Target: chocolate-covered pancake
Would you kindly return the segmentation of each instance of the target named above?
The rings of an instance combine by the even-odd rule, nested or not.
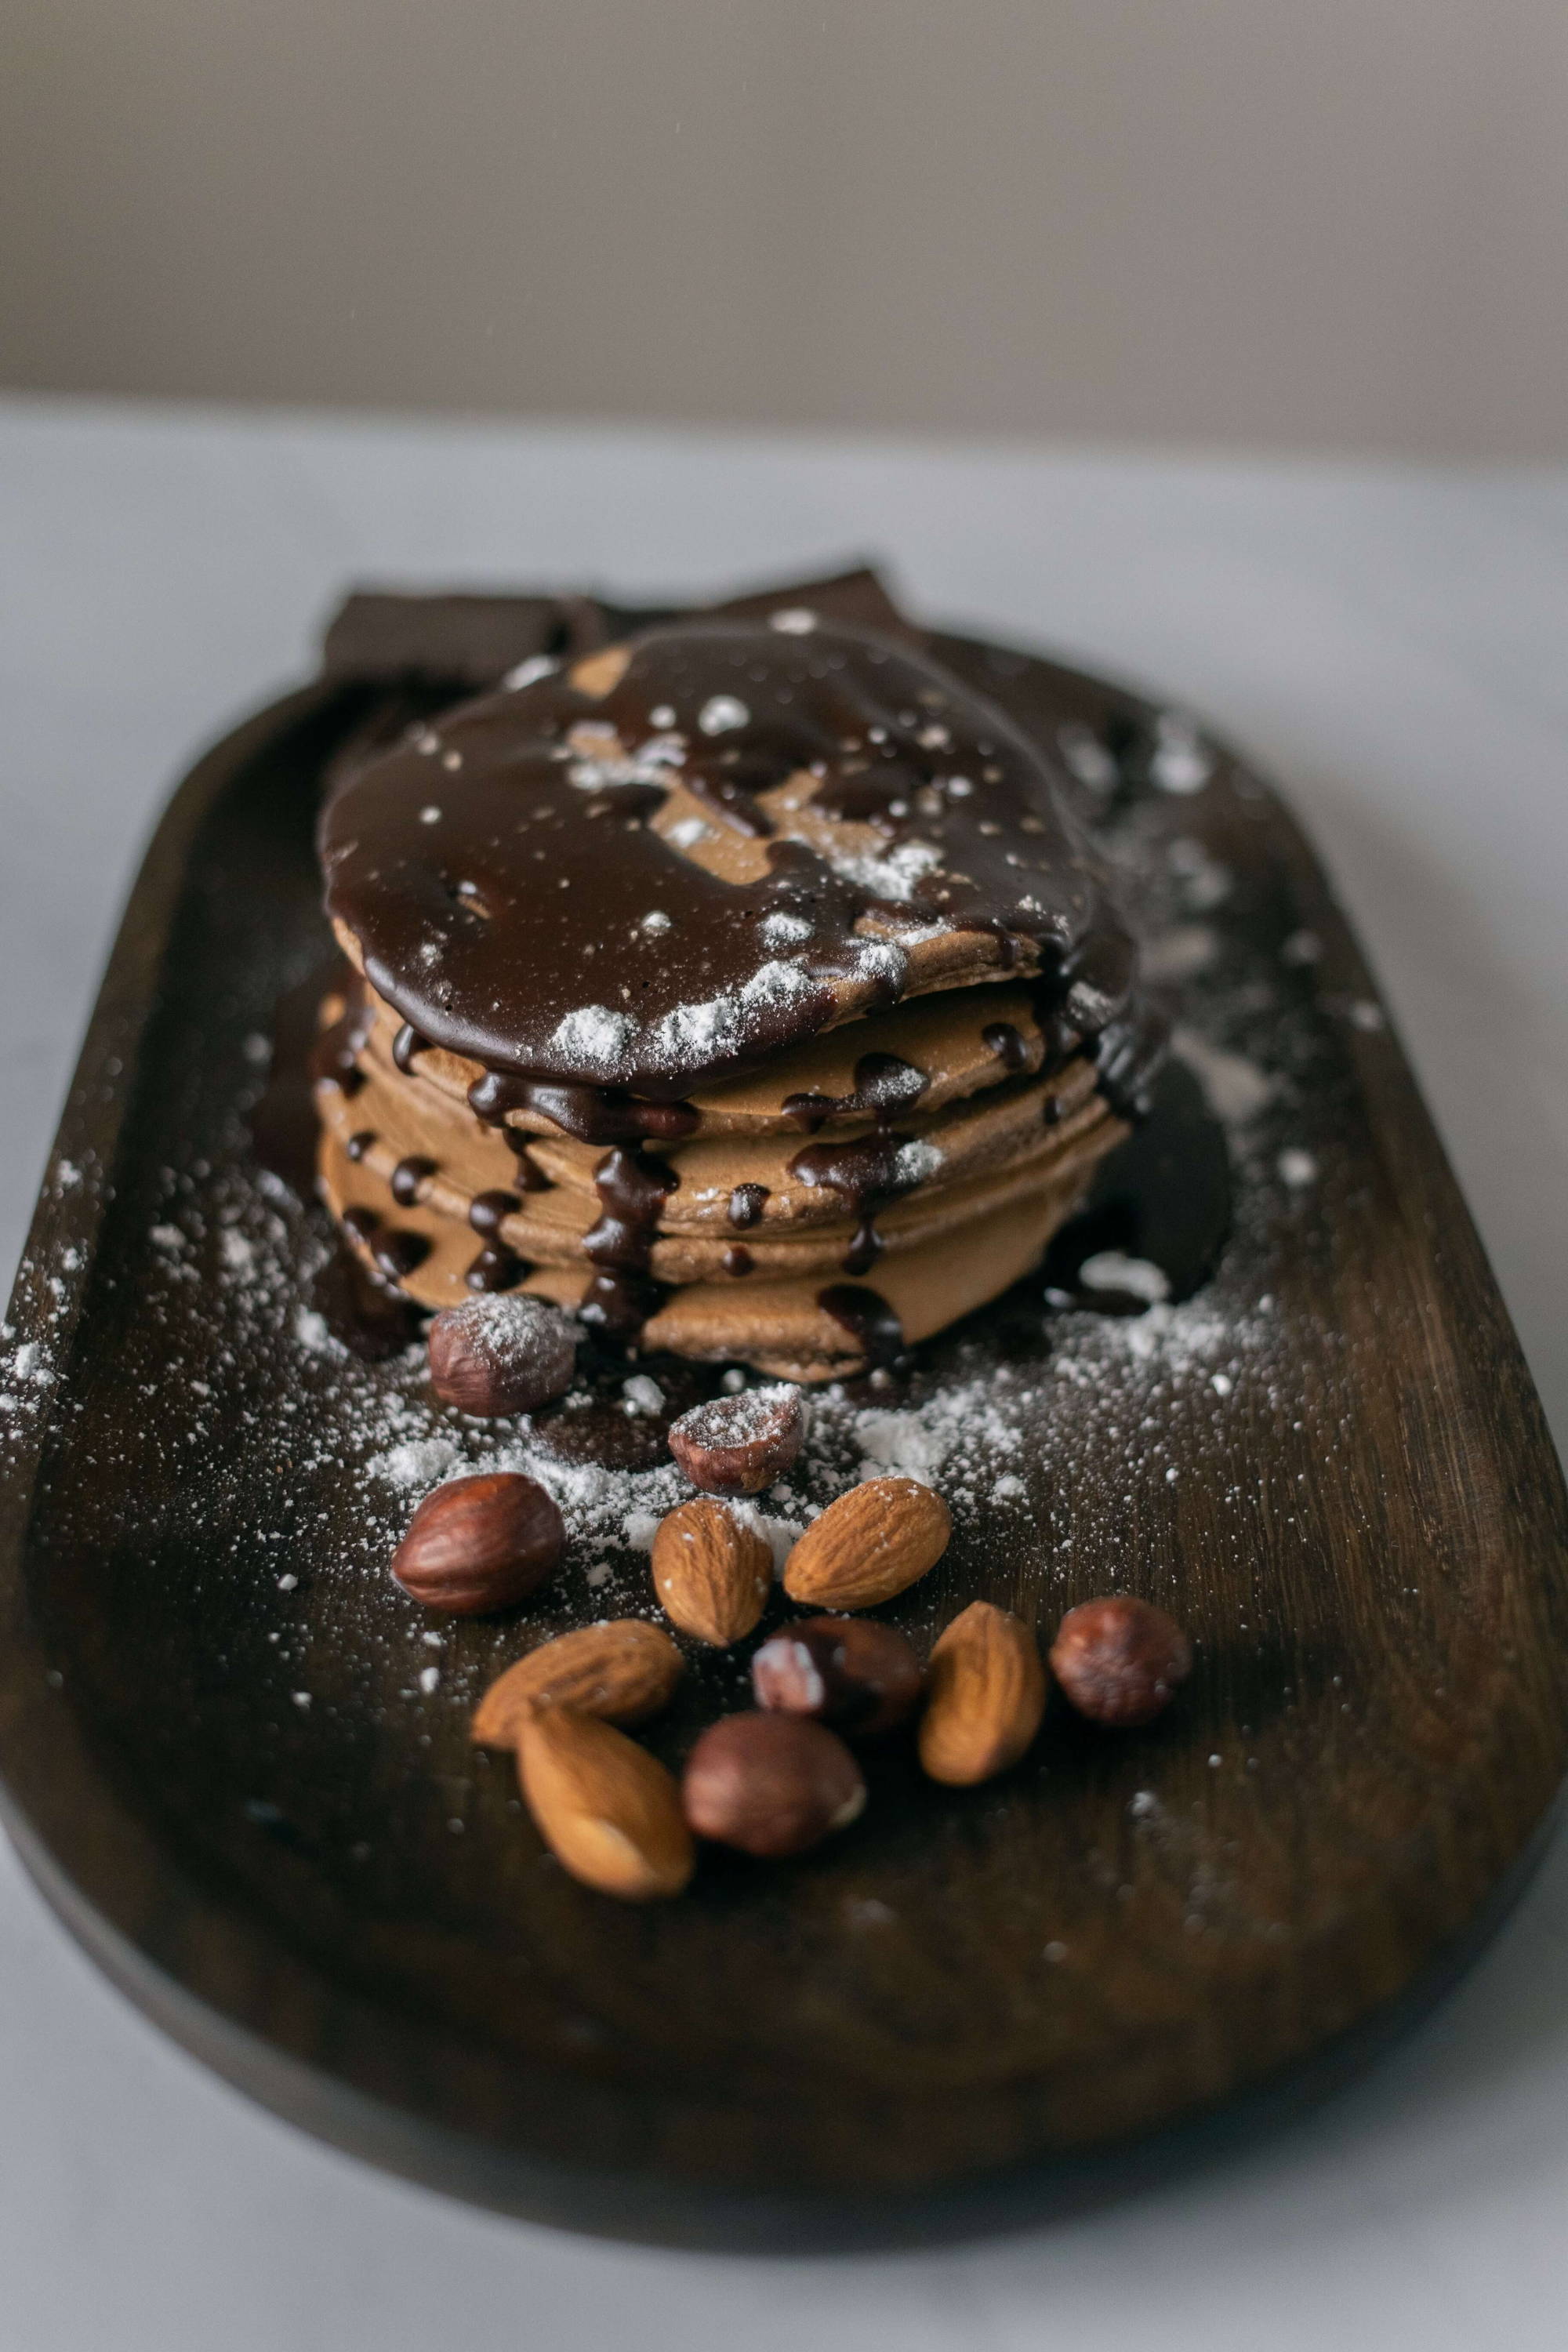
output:
[[[865,1362],[980,1304],[1031,1265],[1137,1104],[1161,1047],[1125,929],[1042,747],[906,642],[828,625],[806,610],[773,610],[769,621],[706,620],[656,628],[563,668],[535,663],[509,689],[460,707],[346,775],[321,824],[330,914],[359,978],[318,1053],[324,1192],[357,1250],[423,1304],[443,1305],[470,1287],[538,1287],[626,1339],[816,1378]]]
[[[1047,758],[1005,715],[912,651],[870,636],[715,622],[674,625],[458,709],[353,773],[324,811],[321,834],[329,910],[373,988],[425,1040],[476,1060],[515,1091],[575,1088],[668,1106],[840,1022],[915,993],[1015,969],[1033,973],[1079,1037],[1120,1040],[1142,1018],[1132,949],[1093,857],[1058,794]]]

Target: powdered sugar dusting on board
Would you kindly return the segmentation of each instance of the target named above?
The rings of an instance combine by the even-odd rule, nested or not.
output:
[[[137,1310],[148,1341],[122,1375],[136,1381],[142,1447],[178,1465],[214,1558],[244,1562],[268,1664],[276,1661],[279,1722],[321,1730],[310,1667],[327,1636],[364,1664],[365,1708],[424,1738],[433,1722],[461,1719],[485,1678],[543,1623],[654,1611],[646,1550],[661,1517],[692,1490],[661,1449],[662,1423],[693,1397],[668,1391],[663,1366],[621,1365],[605,1392],[620,1425],[644,1444],[630,1467],[582,1458],[563,1439],[604,1403],[580,1388],[533,1418],[479,1423],[442,1406],[430,1391],[423,1347],[367,1363],[338,1339],[314,1295],[330,1248],[321,1219],[250,1163],[243,1126],[256,1058],[236,1047],[242,1078],[224,1132],[138,1199]],[[1164,968],[1184,983],[1181,1053],[1227,1128],[1239,1182],[1237,1235],[1214,1281],[1185,1301],[1150,1297],[1143,1312],[1052,1311],[1037,1277],[998,1309],[921,1351],[912,1370],[813,1391],[810,1439],[784,1480],[741,1509],[768,1539],[776,1561],[826,1503],[868,1476],[912,1475],[940,1487],[954,1516],[956,1555],[975,1557],[1001,1524],[1026,1530],[1040,1620],[1088,1568],[1109,1589],[1134,1571],[1148,1583],[1151,1499],[1204,1458],[1223,1459],[1230,1424],[1288,1406],[1298,1374],[1267,1271],[1336,1166],[1330,1116],[1311,1080],[1316,957],[1258,953],[1232,922],[1247,884],[1187,835],[1162,835],[1135,809],[1111,839],[1148,935],[1172,940]],[[563,1510],[568,1545],[560,1575],[528,1618],[462,1629],[434,1690],[422,1687],[428,1620],[386,1577],[386,1562],[420,1496],[449,1477],[496,1467],[537,1476]],[[14,1443],[54,1409],[62,1385],[52,1338],[13,1348],[0,1375],[0,1443]],[[263,1514],[237,1520],[227,1498],[234,1450],[265,1444],[275,1473]],[[584,1050],[614,1076],[630,1017],[602,1005],[584,1013]],[[1217,1542],[1245,1545],[1257,1493],[1221,1486],[1213,1496]],[[63,1261],[29,1276],[54,1303],[48,1330],[64,1338],[81,1273]],[[722,997],[682,1007],[675,1017],[721,1038],[736,1008]],[[263,1358],[287,1368],[281,1399],[258,1413],[252,1374]],[[1375,1035],[1360,992],[1345,993],[1336,1025]],[[752,986],[789,990],[800,975],[784,957],[763,967]],[[94,1181],[91,1167],[60,1162],[55,1181],[62,1194]],[[713,1367],[709,1388],[747,1393],[755,1377]],[[935,1603],[916,1591],[903,1619],[919,1637]],[[898,950],[868,940],[857,945],[869,964]],[[266,1013],[248,1007],[246,1035]]]

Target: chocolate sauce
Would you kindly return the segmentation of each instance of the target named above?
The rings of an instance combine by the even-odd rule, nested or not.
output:
[[[531,1155],[529,1136],[521,1130],[505,1126],[501,1132],[517,1162],[516,1176],[525,1193],[552,1189],[552,1181],[537,1165]]]
[[[1098,1167],[1085,1207],[1052,1237],[1043,1267],[1047,1285],[1098,1312],[1142,1313],[1147,1299],[1129,1297],[1116,1306],[1112,1295],[1079,1285],[1079,1269],[1089,1256],[1111,1249],[1152,1261],[1166,1275],[1173,1301],[1186,1299],[1211,1276],[1231,1227],[1232,1183],[1225,1132],[1210,1110],[1198,1081],[1184,1064],[1168,1060],[1152,1087],[1149,1114]]]
[[[753,1273],[755,1266],[755,1261],[752,1253],[744,1244],[737,1244],[727,1247],[723,1255],[722,1263],[724,1272],[733,1277],[742,1277]]]
[[[1009,1074],[1016,1074],[1028,1068],[1031,1061],[1031,1048],[1021,1032],[1011,1023],[998,1022],[986,1024],[981,1032],[982,1042],[998,1059]]]
[[[465,1282],[470,1289],[484,1292],[504,1291],[514,1287],[527,1276],[528,1265],[505,1244],[487,1244],[468,1265],[465,1274]]]
[[[366,1129],[356,1132],[350,1137],[345,1147],[346,1155],[351,1161],[356,1164],[362,1160],[377,1139],[374,1131]]]
[[[468,1212],[468,1223],[474,1231],[489,1241],[498,1237],[503,1220],[520,1210],[521,1203],[519,1196],[505,1190],[495,1189],[482,1192],[473,1197]]]
[[[411,1230],[396,1229],[389,1232],[375,1234],[370,1240],[371,1254],[377,1269],[391,1281],[399,1282],[417,1268],[429,1255],[432,1244],[427,1236]]]
[[[731,1224],[738,1230],[749,1230],[761,1221],[770,1188],[759,1182],[748,1182],[736,1186],[731,1192],[728,1206],[728,1218]]]
[[[333,1336],[363,1361],[380,1361],[401,1353],[418,1335],[420,1318],[416,1308],[405,1296],[385,1286],[365,1267],[358,1256],[339,1239],[316,1278],[311,1290],[311,1303],[322,1316]]]
[[[902,1352],[905,1345],[901,1321],[884,1297],[874,1289],[856,1284],[841,1284],[826,1287],[817,1294],[816,1304],[851,1335],[873,1366],[890,1362]]]
[[[468,1105],[484,1123],[501,1126],[512,1110],[530,1110],[547,1118],[574,1139],[591,1143],[616,1143],[651,1139],[670,1140],[693,1131],[700,1116],[689,1102],[643,1102],[621,1088],[537,1081],[511,1072],[488,1070],[467,1089]]]
[[[487,1071],[471,1098],[481,1118],[504,1117],[505,1089],[584,1139],[614,1143],[662,1133],[647,1116],[814,1034],[846,1009],[833,981],[850,977],[856,1011],[897,1000],[908,976],[905,949],[856,933],[862,917],[992,933],[1007,965],[1027,958],[1101,1048],[1107,1070],[1142,1058],[1127,1043],[1145,1022],[1125,935],[1051,759],[1001,711],[903,644],[824,626],[798,635],[712,619],[647,631],[613,690],[595,701],[558,671],[529,687],[466,705],[353,774],[322,815],[328,907],[360,940],[372,986],[405,1017],[410,1055],[428,1041],[479,1060]],[[710,808],[714,824],[765,844],[766,870],[752,883],[727,883],[682,855],[617,795],[676,778]],[[878,847],[827,862],[759,799],[802,770],[816,775],[816,809],[873,829]]]
[[[647,1272],[664,1201],[679,1187],[679,1174],[668,1164],[633,1147],[616,1146],[596,1165],[594,1181],[601,1206],[601,1216],[583,1239],[583,1251],[596,1270],[578,1310],[582,1320],[621,1337],[633,1336],[656,1311],[664,1293]]]
[[[421,1186],[436,1171],[436,1163],[419,1155],[410,1155],[398,1161],[392,1171],[389,1181],[389,1187],[395,1201],[399,1206],[411,1207],[416,1202]]]
[[[889,1129],[879,1113],[879,1125],[871,1132],[849,1139],[819,1140],[804,1148],[789,1161],[789,1174],[808,1186],[825,1186],[836,1192],[858,1223],[852,1241],[841,1263],[844,1271],[857,1276],[869,1271],[884,1247],[875,1222],[879,1211],[928,1181],[931,1172],[925,1152],[907,1149],[916,1139]]]
[[[406,1075],[410,1070],[415,1055],[427,1048],[427,1040],[406,1020],[395,1034],[391,1050],[393,1061],[399,1071]]]
[[[861,1056],[854,1067],[851,1092],[837,1097],[818,1092],[800,1092],[784,1098],[781,1112],[809,1133],[816,1133],[828,1118],[872,1112],[882,1128],[900,1111],[910,1108],[929,1089],[930,1075],[895,1054],[870,1053]]]

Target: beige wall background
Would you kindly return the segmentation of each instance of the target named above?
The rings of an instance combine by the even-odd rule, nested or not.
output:
[[[742,421],[1478,457],[1568,457],[1568,6],[1563,0],[0,0],[0,379],[16,387],[436,409]]]

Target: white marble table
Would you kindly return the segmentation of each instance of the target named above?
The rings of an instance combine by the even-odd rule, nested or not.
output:
[[[12,1265],[120,903],[159,801],[200,742],[308,666],[312,631],[346,582],[599,582],[628,592],[689,591],[878,551],[923,609],[1049,641],[1181,695],[1240,740],[1288,790],[1317,835],[1384,981],[1516,1318],[1561,1444],[1568,1426],[1568,478],[1264,466],[627,432],[396,426],[0,404],[0,1260]],[[1449,2352],[1560,2347],[1568,2337],[1568,1838],[1560,1838],[1522,1906],[1461,1990],[1381,2068],[1310,2117],[1194,2178],[1091,2216],[965,2249],[813,2263],[678,2256],[595,2243],[486,2217],[381,2178],[255,2110],[153,2032],[80,1958],[0,1846],[0,2352],[423,2352],[449,2344],[674,2352],[960,2352],[1092,2345],[1097,2352]]]

